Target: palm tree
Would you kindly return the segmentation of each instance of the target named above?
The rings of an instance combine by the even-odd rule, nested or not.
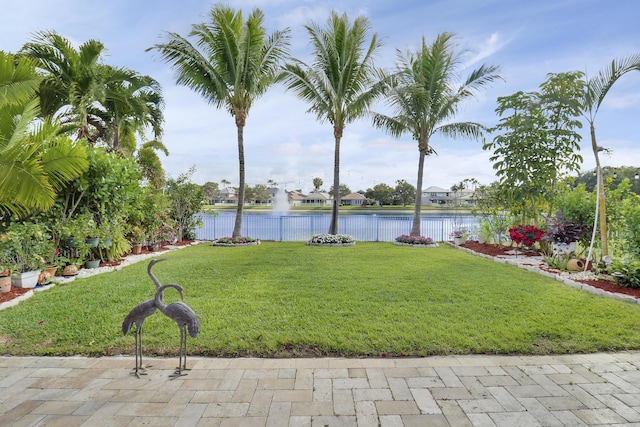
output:
[[[37,91],[41,78],[36,72],[34,60],[23,57],[16,60],[14,56],[0,51],[0,218],[5,218],[12,215],[19,216],[27,215],[33,209],[47,209],[53,206],[57,192],[67,183],[85,171],[88,167],[84,145],[74,143],[60,133],[60,128],[49,120],[42,122],[36,121],[40,113]]]
[[[283,77],[289,89],[294,91],[297,96],[310,104],[308,112],[314,113],[320,122],[327,121],[332,124],[335,144],[334,158],[333,203],[329,234],[337,234],[340,197],[340,144],[346,124],[350,123],[366,114],[371,104],[382,92],[382,85],[375,83],[376,70],[373,64],[374,54],[381,45],[375,33],[369,39],[370,24],[366,17],[358,17],[351,26],[346,14],[340,16],[333,10],[324,29],[314,23],[305,26],[310,36],[315,58],[313,64],[308,65],[298,59],[287,65]]]
[[[236,122],[239,165],[239,188],[237,212],[232,237],[241,237],[242,215],[244,203],[245,179],[244,146],[243,132],[251,106],[276,80],[280,69],[279,64],[287,55],[289,43],[289,30],[277,31],[268,36],[263,25],[264,15],[260,9],[254,9],[244,22],[242,13],[222,5],[216,5],[210,10],[208,23],[194,24],[188,36],[194,38],[194,43],[175,33],[167,33],[168,43],[158,44],[149,49],[157,49],[165,61],[171,64],[177,72],[177,83],[188,87],[201,95],[209,103],[228,110]]]
[[[136,158],[141,174],[153,188],[158,190],[161,189],[165,181],[164,171],[159,157],[157,153],[159,151],[168,156],[169,154],[168,150],[162,142],[153,140],[144,143],[137,151]]]
[[[635,54],[616,60],[614,58],[609,66],[600,71],[596,76],[588,80],[584,94],[584,116],[589,123],[592,146],[595,158],[598,187],[598,202],[596,218],[599,216],[602,252],[603,257],[608,255],[606,208],[604,188],[599,157],[599,153],[605,149],[597,145],[595,130],[595,119],[601,105],[605,97],[615,82],[624,75],[631,71],[640,71],[640,54]]]
[[[111,138],[109,144],[113,151],[122,153],[131,156],[136,149],[136,133],[143,139],[145,130],[150,126],[154,139],[159,141],[163,132],[162,126],[164,119],[163,114],[164,102],[159,83],[150,77],[141,75],[128,69],[121,68],[105,67],[109,71],[106,86],[104,105],[104,111],[100,110],[94,114],[102,117],[107,127],[107,131]]]
[[[46,75],[40,87],[40,102],[43,115],[52,117],[59,115],[62,122],[67,123],[73,123],[78,129],[77,138],[86,138],[92,144],[104,135],[105,129],[101,120],[90,113],[95,102],[102,102],[105,96],[104,73],[104,67],[100,62],[101,56],[105,50],[104,44],[96,40],[90,40],[84,43],[76,50],[69,40],[52,31],[36,32],[32,41],[25,44],[22,49],[21,53],[36,60],[38,68],[44,71]]]
[[[415,206],[411,235],[420,235],[422,183],[425,157],[435,152],[430,142],[433,135],[438,134],[454,138],[458,137],[481,138],[486,129],[483,125],[473,122],[452,122],[462,102],[475,95],[479,89],[499,78],[499,67],[482,65],[471,72],[463,83],[457,81],[458,72],[464,66],[461,56],[453,51],[453,34],[444,32],[438,35],[432,45],[428,45],[423,37],[421,47],[417,52],[398,53],[397,70],[388,82],[388,103],[396,112],[392,117],[376,113],[372,114],[374,126],[387,130],[395,138],[409,132],[418,143],[419,156]]]

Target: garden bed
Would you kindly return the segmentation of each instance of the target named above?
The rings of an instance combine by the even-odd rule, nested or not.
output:
[[[615,283],[610,279],[594,275],[593,278],[586,279],[576,278],[572,278],[574,281],[588,285],[608,292],[621,294],[630,296],[637,299],[640,299],[640,289],[623,287]],[[473,241],[467,241],[460,246],[472,251],[493,257],[506,256],[510,255],[515,248],[513,247],[495,244],[480,243]],[[519,252],[518,256],[525,257],[541,256],[539,252],[534,250]],[[541,269],[554,273],[561,273],[557,270],[551,269],[547,267]]]

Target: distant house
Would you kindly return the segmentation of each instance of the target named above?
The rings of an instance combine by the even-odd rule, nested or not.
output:
[[[220,191],[220,195],[215,199],[215,204],[232,205],[237,205],[237,197],[234,189],[226,187]]]
[[[291,191],[289,192],[288,193],[288,199],[290,206],[294,207],[295,206],[302,206],[304,201],[308,196],[302,193],[295,191]]]
[[[323,192],[315,192],[317,193],[312,193],[302,200],[301,206],[312,207],[330,206],[333,200],[330,194]]]
[[[473,197],[474,191],[470,189],[465,189],[454,192],[450,190],[435,186],[432,186],[422,191],[422,197],[421,202],[422,206],[460,207],[473,206],[474,204]]]
[[[345,206],[362,206],[367,200],[367,199],[363,194],[359,193],[355,192],[357,193],[352,193],[345,196],[341,198],[341,204]]]

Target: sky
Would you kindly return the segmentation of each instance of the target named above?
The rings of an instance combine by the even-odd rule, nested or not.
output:
[[[417,50],[423,38],[430,44],[442,31],[456,34],[455,40],[467,66],[461,73],[463,77],[482,64],[500,66],[500,80],[463,105],[455,121],[475,121],[491,128],[500,120],[495,113],[498,97],[538,89],[549,73],[581,71],[592,77],[616,59],[640,52],[639,2],[635,0],[538,0],[534,1],[486,0],[238,0],[225,3],[247,14],[256,7],[264,12],[267,31],[291,29],[291,56],[311,63],[310,41],[304,26],[313,22],[324,26],[332,9],[352,19],[365,15],[384,44],[376,56],[376,65],[391,71],[395,65],[397,51]],[[112,0],[108,2],[89,0],[0,0],[3,19],[0,28],[0,51],[17,52],[37,31],[54,30],[78,45],[90,39],[100,40],[108,50],[103,61],[111,66],[126,67],[156,79],[161,84],[166,105],[163,142],[171,154],[160,157],[167,174],[174,179],[194,166],[193,183],[228,181],[238,186],[237,132],[234,120],[227,111],[214,108],[187,87],[176,85],[174,71],[149,47],[166,41],[167,31],[187,36],[193,24],[208,21],[207,14],[215,2],[197,0]],[[332,124],[318,122],[305,103],[282,85],[275,85],[252,105],[244,132],[247,185],[266,184],[269,179],[288,190],[312,191],[314,178],[320,177],[326,190],[333,184],[334,144]],[[409,134],[397,139],[372,126],[370,120],[363,119],[347,125],[341,142],[340,181],[353,191],[366,190],[381,182],[395,187],[397,179],[417,184],[418,145]],[[598,144],[611,151],[600,159],[603,167],[640,166],[640,73],[624,75],[609,93],[595,120]],[[432,186],[447,188],[465,179],[474,178],[484,185],[496,179],[489,152],[482,150],[482,142],[434,136],[430,143],[438,154],[426,157],[423,189]],[[582,140],[583,172],[596,166],[586,123],[583,119]],[[372,107],[375,111],[391,113],[382,101]]]

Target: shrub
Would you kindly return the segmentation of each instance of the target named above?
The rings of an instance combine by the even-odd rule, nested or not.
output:
[[[314,234],[308,242],[308,244],[348,244],[355,243],[355,239],[350,235],[338,234]]]
[[[563,211],[558,211],[556,218],[546,218],[548,230],[546,232],[545,239],[551,242],[558,243],[569,243],[581,240],[589,233],[589,228],[583,223],[581,215],[577,221],[573,221],[563,218]]]
[[[640,260],[623,259],[625,260],[615,260],[609,268],[609,270],[616,279],[617,283],[623,287],[636,288],[640,288]]]
[[[398,237],[397,236],[396,241],[400,243],[420,245],[429,245],[434,244],[433,239],[429,237],[419,236],[406,235],[402,235]]]

